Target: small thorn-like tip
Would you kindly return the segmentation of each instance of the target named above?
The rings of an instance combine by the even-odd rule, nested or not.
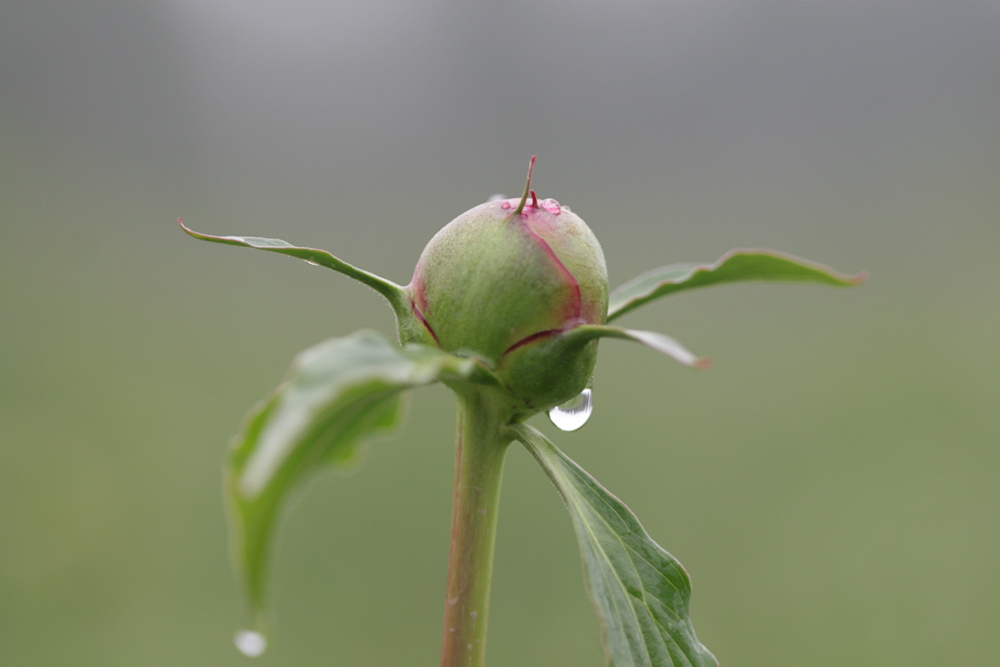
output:
[[[695,362],[694,367],[700,370],[706,370],[712,367],[712,362],[710,358],[700,358]]]
[[[868,271],[863,271],[849,278],[850,282],[855,285],[861,284],[867,281],[869,277]]]
[[[539,207],[537,198],[535,190],[531,190],[532,206],[532,207],[537,208]]]
[[[515,215],[520,215],[525,207],[530,189],[534,165],[537,156],[533,155],[530,160],[528,173],[525,187],[522,196],[518,205],[514,212]]]

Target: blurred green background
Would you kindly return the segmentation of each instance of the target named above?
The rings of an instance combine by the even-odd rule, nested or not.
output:
[[[693,618],[700,638],[726,666],[994,664],[1000,651],[1000,381],[1000,7],[992,0],[893,2],[500,2],[496,3],[162,0],[158,2],[3,3],[0,14],[0,665],[243,665],[231,637],[247,620],[229,566],[219,474],[226,444],[247,409],[274,386],[298,349],[368,326],[393,335],[392,313],[375,294],[339,275],[282,257],[195,242],[177,229],[176,218],[209,233],[267,235],[330,250],[348,261],[404,284],[425,242],[448,220],[496,193],[517,194],[533,153],[538,194],[572,205],[602,240],[614,286],[661,263],[714,260],[732,247],[772,247],[872,277],[859,289],[747,285],[686,293],[629,315],[624,325],[666,332],[715,362],[707,373],[685,369],[639,346],[606,340],[595,378],[595,414],[584,430],[566,435],[537,420],[559,445],[634,509],[654,537],[685,564],[693,579]],[[446,389],[416,393],[406,427],[393,440],[374,442],[359,474],[319,476],[286,518],[274,564],[275,632],[260,665],[434,665],[438,660],[451,499],[454,406]],[[487,655],[491,666],[603,665],[598,623],[584,591],[572,529],[557,495],[522,448],[508,456]]]

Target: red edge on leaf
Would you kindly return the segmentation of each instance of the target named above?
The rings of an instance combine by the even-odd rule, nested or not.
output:
[[[854,275],[847,275],[835,270],[824,264],[805,259],[783,252],[765,249],[747,248],[738,248],[726,252],[720,259],[713,263],[696,265],[692,270],[692,275],[699,272],[715,270],[737,255],[763,255],[790,261],[801,266],[807,267],[825,274],[847,284],[856,285],[863,283],[870,277],[867,270]]]
[[[853,276],[848,276],[848,279],[852,284],[857,285],[861,284],[867,281],[869,277],[868,271],[863,271]]]
[[[195,238],[203,240],[213,240],[223,238],[198,232],[188,227],[183,223],[182,218],[179,217],[177,221],[182,230],[189,235]]]
[[[533,230],[528,223],[529,215],[524,211],[529,193],[532,199],[531,207],[533,213],[539,211],[539,205],[535,191],[531,189],[531,182],[536,158],[533,154],[530,163],[525,188],[518,206],[511,215],[512,218],[517,217],[520,221],[523,228],[527,231],[550,260],[571,290],[571,299],[568,305],[566,320],[580,320],[582,308],[582,298],[579,283],[558,257],[546,241]],[[515,342],[514,346],[520,345]]]
[[[531,236],[536,242],[541,250],[549,257],[557,271],[562,277],[571,290],[571,298],[568,309],[569,313],[566,319],[580,320],[582,308],[582,301],[581,290],[578,282],[572,274],[565,266],[552,249],[547,242],[531,229],[527,222],[523,222],[522,226]]]
[[[586,324],[586,322],[577,318],[570,322],[562,328],[556,329],[544,330],[528,336],[513,344],[505,350],[501,356],[504,356],[520,347],[527,345],[538,340],[555,336],[564,333],[581,324]]]
[[[409,289],[408,299],[410,303],[412,312],[415,316],[422,324],[440,348],[441,346],[440,340],[420,310],[427,307],[427,303],[423,281],[422,270],[422,263],[418,261]]]
[[[551,337],[563,332],[563,329],[552,329],[538,332],[520,340],[506,349],[501,356],[504,356],[518,348],[544,338]]]
[[[436,334],[416,305],[412,298],[409,299],[413,313],[432,337],[440,348],[441,344]]]

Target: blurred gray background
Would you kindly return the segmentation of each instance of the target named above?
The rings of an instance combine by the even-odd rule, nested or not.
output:
[[[195,242],[177,229],[176,217],[206,233],[266,235],[321,248],[403,284],[427,240],[447,221],[495,193],[517,194],[533,153],[537,191],[571,205],[602,239],[613,286],[662,263],[714,260],[732,247],[772,247],[872,277],[861,289],[750,285],[695,292],[657,303],[624,319],[626,326],[667,332],[715,362],[709,372],[687,370],[641,347],[607,340],[595,376],[595,413],[584,430],[566,435],[537,420],[559,445],[634,509],[651,534],[685,564],[693,579],[693,617],[699,637],[726,665],[965,665],[995,663],[1000,602],[1000,307],[1000,5],[991,0],[941,2],[765,1],[594,2],[354,2],[163,0],[156,2],[3,2],[0,18],[0,665],[242,665],[231,635],[247,621],[229,566],[219,475],[226,444],[247,409],[273,387],[298,349],[366,326],[393,335],[392,313],[373,293],[341,276],[278,256]],[[284,522],[274,565],[275,632],[261,665],[436,665],[450,517],[454,407],[446,389],[415,394],[407,425],[393,440],[374,442],[359,474],[319,476]],[[490,666],[603,665],[598,623],[584,591],[572,529],[557,495],[522,448],[508,456],[487,653]]]

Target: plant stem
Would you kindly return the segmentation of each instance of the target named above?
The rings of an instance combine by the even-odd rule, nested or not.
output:
[[[457,390],[458,412],[455,484],[441,663],[441,667],[482,667],[485,659],[485,645],[490,584],[504,456],[512,438],[504,433],[508,414],[497,397],[485,389],[467,387]]]

